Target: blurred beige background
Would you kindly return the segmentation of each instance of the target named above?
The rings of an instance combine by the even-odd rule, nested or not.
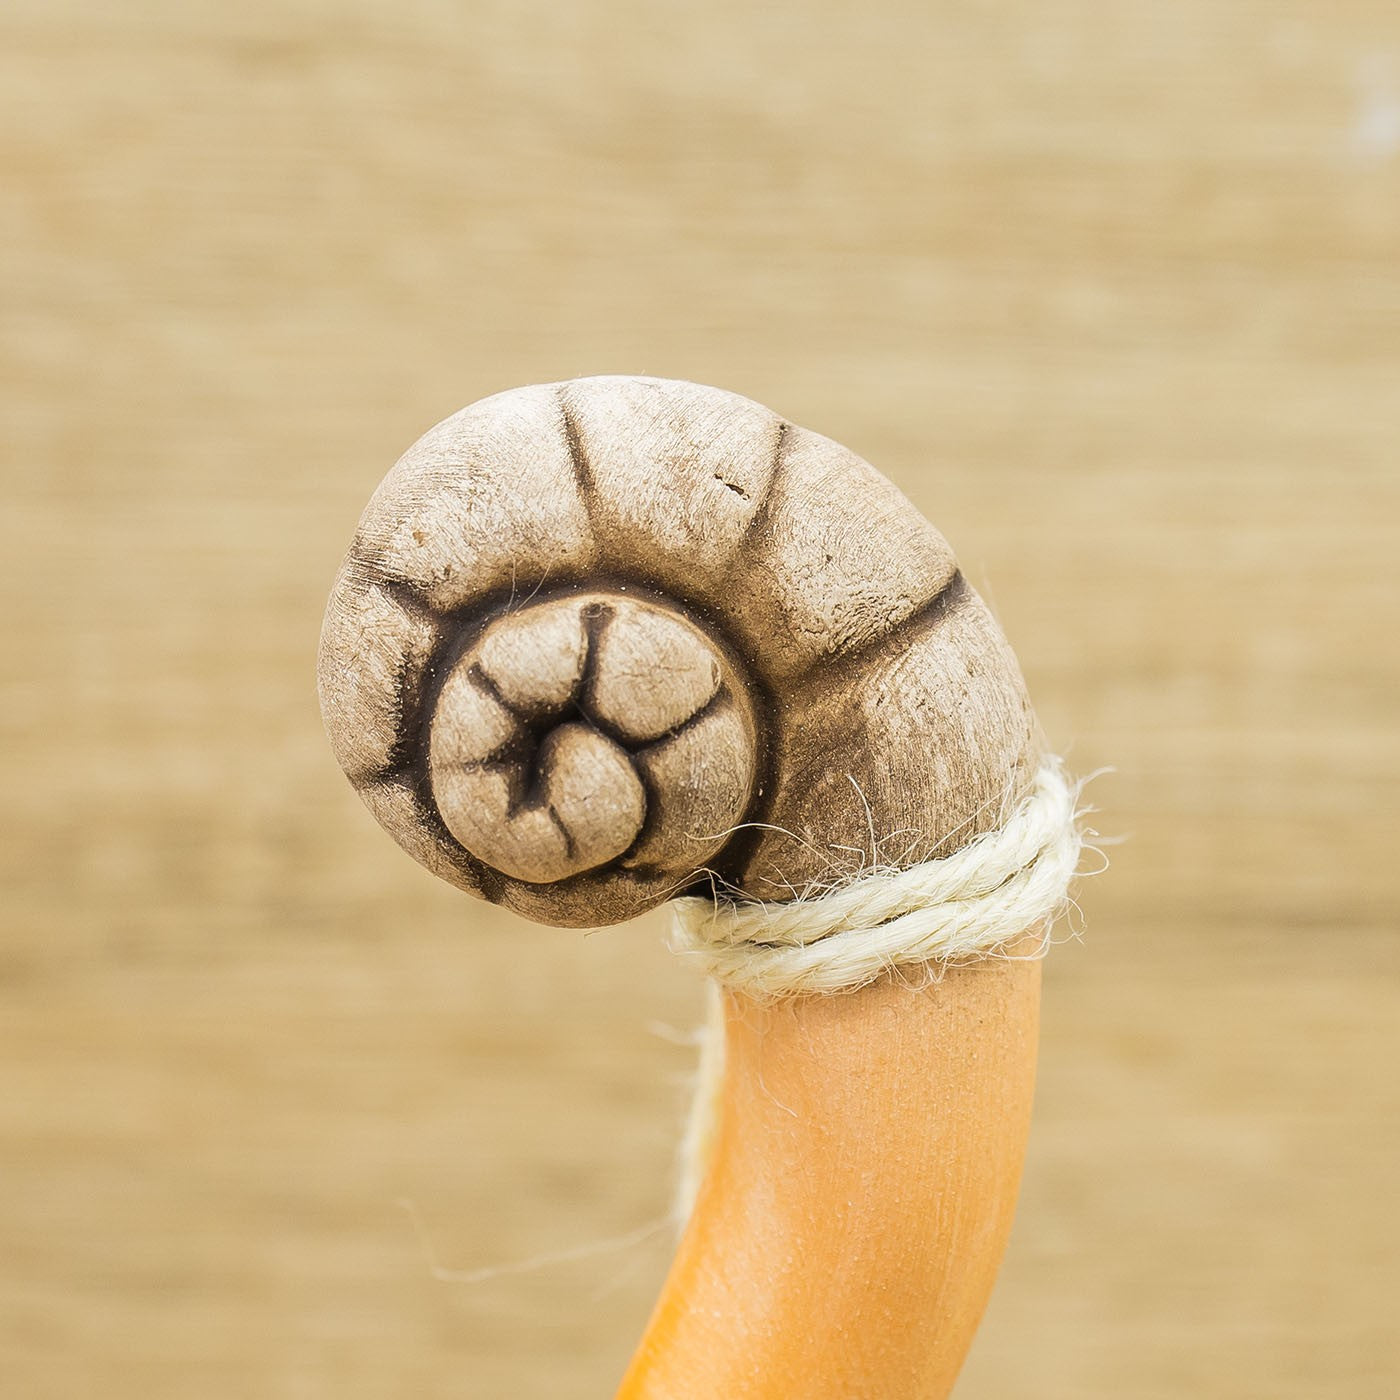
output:
[[[1038,1121],[1014,1245],[959,1393],[962,1400],[1387,1400],[1399,1393],[1400,1149],[1400,738],[1400,10],[1386,0],[1030,4],[326,3],[11,0],[0,14],[0,417],[5,497],[0,990],[0,1389],[15,1397],[596,1397],[609,1395],[667,1264],[666,1236],[468,1285],[432,1277],[405,1200],[444,1266],[471,1270],[633,1233],[664,1211],[700,990],[660,949],[660,919],[590,937],[531,928],[433,882],[378,832],[332,764],[314,710],[313,652],[326,587],[366,496],[396,455],[431,422],[497,388],[585,372],[646,371],[724,384],[849,444],[894,478],[949,536],[1018,648],[1047,728],[1081,770],[1116,765],[1095,787],[1103,829],[1129,838],[1083,895],[1089,936],[1051,959]]]

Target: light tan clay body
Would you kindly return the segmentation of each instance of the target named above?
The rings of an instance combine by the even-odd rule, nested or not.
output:
[[[847,450],[730,393],[672,381],[612,377],[512,391],[463,410],[412,447],[371,500],[333,592],[323,633],[319,685],[337,758],[379,820],[418,860],[462,888],[545,922],[577,926],[617,922],[683,892],[780,900],[881,864],[910,864],[952,851],[1000,822],[1040,764],[1039,740],[1013,655],[943,539],[886,480]],[[1039,965],[994,958],[915,989],[887,978],[852,994],[761,1003],[726,994],[727,1069],[714,1157],[667,1285],[620,1394],[657,1400],[769,1397],[791,1400],[933,1400],[948,1393],[985,1304],[1009,1228],[1024,1147],[1034,1070]]]

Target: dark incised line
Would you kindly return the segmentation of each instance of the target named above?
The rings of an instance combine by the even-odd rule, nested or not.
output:
[[[591,467],[583,447],[576,419],[568,400],[567,389],[562,385],[557,392],[564,437],[583,508],[591,524],[592,518],[592,504],[596,494],[596,486]]]
[[[425,668],[418,667],[410,652],[399,655],[395,668],[393,691],[397,698],[398,717],[394,727],[394,737],[383,766],[352,776],[352,781],[392,780],[411,772],[417,761],[415,732],[421,722],[425,701]],[[426,622],[433,634],[430,654],[435,653],[441,645],[443,618],[409,593],[407,600],[398,596],[394,586],[377,583],[378,587],[407,613]],[[407,589],[407,585],[397,584],[399,588]]]
[[[406,613],[430,625],[435,629],[442,625],[444,618],[421,594],[414,586],[404,579],[387,575],[379,575],[371,578],[371,585],[391,599]]]
[[[560,833],[565,843],[565,852],[570,860],[575,859],[577,854],[576,844],[573,836],[559,814],[553,803],[548,803],[546,809],[548,814],[553,823]]]
[[[613,616],[612,607],[600,602],[586,604],[581,612],[585,635],[585,653],[576,691],[576,703],[580,712],[589,718],[593,718],[599,646],[602,636]]]
[[[370,540],[362,524],[356,528],[347,556],[370,577],[383,569],[388,547],[382,540]]]
[[[817,657],[791,680],[794,686],[804,685],[818,669],[828,676],[833,667],[848,671],[864,664],[872,654],[903,639],[907,646],[911,634],[920,633],[936,625],[967,598],[971,590],[959,568],[941,590],[888,629],[848,649]]]
[[[781,707],[774,695],[751,677],[749,689],[759,691],[755,712],[769,727],[761,732],[755,756],[754,790],[746,822],[709,864],[721,879],[736,887],[764,837],[761,824],[766,821],[776,796],[777,780],[775,769],[778,755],[770,736],[785,723],[778,718]],[[960,570],[956,570],[942,590],[890,630],[845,653],[832,657],[818,657],[797,676],[791,679],[786,693],[795,699],[802,687],[812,683],[815,671],[817,683],[829,684],[829,668],[833,665],[846,669],[867,663],[871,654],[888,645],[908,642],[906,634],[936,625],[970,596],[971,589]]]
[[[528,743],[519,736],[512,737],[481,758],[459,760],[455,766],[463,772],[495,771],[509,776],[512,771],[529,763]]]
[[[831,659],[840,666],[859,665],[864,657],[878,648],[883,640],[925,631],[941,623],[945,617],[967,600],[971,593],[971,588],[961,570],[957,568],[940,591],[889,630],[885,638],[872,638],[847,652],[839,653]]]
[[[733,698],[728,686],[722,683],[714,695],[690,716],[662,734],[640,746],[629,750],[633,768],[643,787],[646,799],[643,823],[629,848],[616,858],[618,865],[625,865],[633,851],[653,833],[662,813],[660,794],[646,763],[641,761],[657,749],[673,740],[722,707],[733,703]],[[647,868],[635,865],[630,868],[635,875],[644,876],[648,873]]]
[[[524,762],[507,767],[504,772],[507,782],[506,820],[511,821],[523,811],[537,809],[543,805],[543,786],[537,766],[538,750],[527,757]]]
[[[695,726],[730,700],[729,688],[723,682],[711,697],[689,716],[655,737],[645,741],[640,745],[634,747],[633,751],[639,755],[673,740]]]
[[[410,614],[426,620],[435,632],[431,654],[425,666],[412,675],[406,663],[399,676],[400,696],[398,734],[388,764],[369,783],[399,786],[408,792],[420,825],[426,830],[439,853],[466,876],[487,901],[500,903],[506,888],[506,877],[463,847],[445,823],[433,792],[429,759],[430,717],[454,662],[468,638],[446,635],[446,625],[453,620],[451,615],[439,613],[404,579],[386,575],[377,563],[367,570],[366,582],[378,588]]]
[[[504,888],[505,877],[465,849],[449,831],[427,789],[423,774],[414,766],[401,773],[385,771],[385,775],[368,780],[364,785],[376,787],[399,787],[408,794],[418,821],[431,835],[436,846],[452,864],[469,876],[484,898],[493,903],[500,903]]]
[[[388,763],[349,775],[353,784],[360,786],[373,786],[378,785],[411,787],[415,776],[416,760],[412,754],[396,757],[392,757]]]
[[[629,755],[633,752],[633,742],[617,725],[590,711],[585,709],[581,705],[576,707],[574,718],[581,724],[598,734],[610,740]]]
[[[632,862],[633,854],[639,846],[653,834],[662,815],[662,802],[661,795],[651,775],[644,764],[636,761],[639,755],[632,755],[632,767],[643,790],[644,802],[642,823],[628,848],[615,858],[613,863],[620,869],[629,871],[635,875],[645,875],[645,868]]]
[[[467,673],[472,682],[487,693],[501,708],[521,722],[528,723],[529,717],[521,712],[504,694],[497,683],[483,668],[479,662],[474,662]]]
[[[790,424],[780,420],[777,426],[771,457],[771,463],[767,486],[745,529],[741,549],[766,527],[771,511],[772,501],[782,470]]]

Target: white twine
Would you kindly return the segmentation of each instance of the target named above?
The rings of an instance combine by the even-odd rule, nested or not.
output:
[[[817,896],[784,902],[713,900],[692,897],[676,900],[672,948],[718,981],[759,999],[852,991],[897,968],[962,962],[987,957],[1038,929],[1040,944],[1029,956],[1045,952],[1052,924],[1064,907],[1083,841],[1075,819],[1078,787],[1066,778],[1060,760],[1048,759],[1040,769],[1031,793],[1002,826],[979,836],[952,855],[903,869],[879,869]]]

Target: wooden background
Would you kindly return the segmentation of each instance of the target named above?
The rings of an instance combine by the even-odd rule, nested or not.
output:
[[[1389,1400],[1399,1392],[1400,737],[1400,11],[1391,0],[1008,3],[540,3],[9,0],[0,13],[0,422],[4,478],[0,1002],[0,1389],[15,1397],[600,1397],[609,1394],[667,1263],[665,1236],[471,1284],[433,1278],[409,1210],[444,1266],[473,1269],[634,1233],[664,1211],[700,991],[659,948],[660,919],[590,937],[531,928],[434,883],[377,831],[331,763],[313,702],[313,651],[327,585],[366,495],[403,446],[457,406],[508,385],[592,372],[656,372],[730,386],[851,445],[891,475],[948,534],[1017,646],[1047,727],[1081,770],[1116,765],[1095,787],[1103,830],[1129,838],[1083,895],[1089,934],[1051,959],[1038,1121],[1012,1254],[958,1395],[964,1400]]]

